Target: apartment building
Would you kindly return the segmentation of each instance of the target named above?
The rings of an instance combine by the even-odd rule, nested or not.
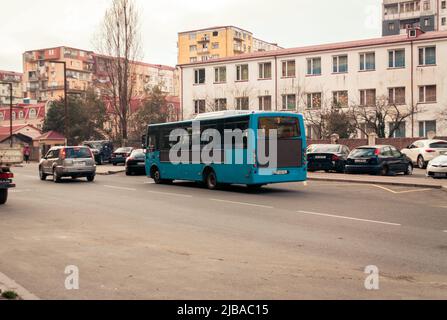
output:
[[[382,99],[399,108],[412,108],[420,111],[405,121],[394,137],[425,137],[429,131],[434,131],[441,136],[447,136],[447,115],[442,113],[447,112],[447,32],[432,32],[424,33],[419,30],[404,35],[398,35],[373,39],[255,53],[208,61],[180,65],[182,86],[181,97],[183,119],[191,119],[199,113],[222,110],[240,110],[285,111],[307,113],[331,107],[335,104],[343,109],[348,106],[366,106],[375,104],[378,99]],[[318,134],[312,123],[306,118],[308,137],[315,138]]]
[[[180,32],[178,35],[178,64],[191,63],[234,56],[236,55],[260,51],[267,51],[281,49],[278,45],[254,38],[252,32],[244,30],[240,28],[232,26],[221,26],[210,28]]]
[[[23,102],[22,76],[22,74],[20,73],[9,71],[4,71],[0,70],[0,82],[12,83],[13,89],[13,104],[15,104]],[[0,105],[10,105],[10,88],[8,84],[0,84]]]
[[[93,73],[93,52],[63,46],[59,47],[28,51],[23,54],[23,84],[26,97],[34,100],[41,101],[55,100],[64,97],[64,68],[62,64],[56,62],[66,62],[68,93],[73,94],[81,94],[87,90],[92,81]]]
[[[40,130],[42,129],[47,109],[48,109],[47,103],[31,104],[27,104],[19,103],[13,107],[12,113],[10,113],[9,107],[5,106],[0,106],[0,127],[9,126],[10,122],[11,116],[12,115],[13,125],[30,125]]]
[[[382,29],[383,36],[402,34],[405,34],[407,28],[421,28],[424,32],[435,31],[447,31],[447,0],[383,0],[383,24]]]

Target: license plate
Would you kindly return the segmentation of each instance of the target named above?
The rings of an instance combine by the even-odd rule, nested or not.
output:
[[[434,173],[434,176],[437,177],[447,177],[447,173]]]
[[[367,163],[367,160],[355,160],[355,163]]]
[[[315,156],[315,159],[326,159],[326,156]]]
[[[74,166],[78,167],[82,167],[86,165],[86,163],[84,162],[76,162],[75,161]]]
[[[122,158],[124,156],[120,155],[116,155],[116,158]]]
[[[276,171],[272,174],[277,175],[287,175],[288,173],[288,171],[286,170],[280,170]]]

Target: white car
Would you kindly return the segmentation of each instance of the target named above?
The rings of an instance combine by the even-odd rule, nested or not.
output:
[[[439,156],[443,155],[447,155],[447,141],[441,140],[430,140],[420,140],[415,142],[406,148],[400,151],[412,160],[413,164],[415,164],[421,169],[426,169],[428,162],[434,159]]]
[[[439,178],[447,178],[447,155],[442,155],[432,160],[428,163],[427,170],[427,175],[428,177]]]

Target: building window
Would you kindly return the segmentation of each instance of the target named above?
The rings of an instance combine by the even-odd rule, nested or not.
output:
[[[436,134],[437,127],[436,122],[437,121],[423,121],[419,122],[419,137],[424,138],[422,137],[427,137],[429,132],[433,132]]]
[[[428,65],[435,65],[436,63],[436,47],[432,46],[434,47],[427,47],[419,48],[419,65],[423,66]]]
[[[247,97],[240,97],[236,98],[236,110],[249,110],[249,98]]]
[[[3,121],[4,120],[4,116],[3,112],[0,112],[0,121]]]
[[[271,79],[272,77],[272,65],[269,61],[268,63],[260,63],[259,66],[259,79]]]
[[[202,99],[200,100],[194,100],[194,106],[195,114],[205,113],[206,111],[206,101]]]
[[[227,110],[227,99],[223,98],[225,99],[215,99],[215,111],[223,111]]]
[[[189,36],[189,40],[195,40],[196,38],[196,33],[190,33]]]
[[[307,75],[321,75],[322,71],[321,66],[321,58],[309,58],[311,59],[307,59]]]
[[[249,79],[249,71],[248,64],[243,64],[245,65],[237,65],[236,68],[236,80],[239,81],[248,81]]]
[[[195,70],[194,71],[195,75],[194,82],[196,84],[204,84],[205,82],[205,78],[206,78],[205,74],[205,69],[197,69]]]
[[[23,119],[24,118],[24,114],[23,111],[19,111],[19,119]]]
[[[338,56],[334,56],[333,59],[333,73],[344,73],[348,72],[348,56],[346,55],[342,55]]]
[[[430,20],[429,18],[425,18],[424,21],[424,25],[425,27],[429,27],[431,25]]]
[[[404,68],[405,66],[405,51],[404,49],[401,49],[397,50],[393,50],[389,51],[389,68]]]
[[[282,64],[282,77],[295,77],[296,67],[295,60],[289,60],[287,61],[283,61]]]
[[[190,59],[190,63],[194,63],[197,62],[197,57],[191,57]]]
[[[442,26],[446,26],[447,22],[446,17],[443,17],[441,20],[441,22]]]
[[[375,53],[373,52],[369,52],[371,53],[361,53],[360,56],[360,70],[363,71],[368,71],[375,70]]]
[[[272,109],[272,97],[270,96],[260,96],[259,99],[259,110],[264,111],[271,111]]]
[[[190,52],[196,52],[197,50],[197,46],[195,45],[191,45],[189,48]]]
[[[441,7],[442,9],[446,9],[447,7],[447,1],[442,1],[441,3]]]
[[[321,108],[322,102],[322,93],[320,92],[316,93],[308,93],[307,96],[307,108],[312,109],[317,109]]]
[[[213,37],[217,37],[219,34],[219,32],[217,31],[213,31],[213,35],[212,33]]]
[[[436,85],[430,85],[428,86],[420,86],[419,89],[419,102],[422,103],[434,103],[437,101],[436,92]]]
[[[390,31],[394,31],[395,29],[395,24],[393,23],[389,23],[388,26],[388,30]]]
[[[12,114],[12,119],[15,120],[16,118],[16,112],[13,111]]]
[[[425,11],[429,11],[430,9],[430,1],[426,0],[423,2],[423,10]]]
[[[368,107],[376,105],[376,90],[374,89],[367,89],[365,90],[360,90],[360,105]]]
[[[296,95],[294,94],[289,94],[287,95],[282,95],[282,109],[285,110],[296,110]]]
[[[219,49],[219,43],[217,42],[213,42],[212,45],[212,49]]]
[[[217,83],[226,83],[226,67],[217,67],[213,70],[215,70],[215,78],[214,82]]]
[[[389,104],[396,105],[402,105],[406,104],[406,100],[405,87],[399,87],[395,88],[390,88],[388,89],[389,93]]]
[[[333,106],[336,107],[347,107],[348,105],[348,91],[334,91],[333,94]]]
[[[212,56],[211,54],[211,59],[219,59],[220,55],[219,57],[219,54],[213,54]]]
[[[405,138],[406,136],[406,122],[401,122],[395,130],[392,135],[393,138]],[[391,131],[395,128],[396,124],[394,123],[389,123],[389,131],[391,134]]]

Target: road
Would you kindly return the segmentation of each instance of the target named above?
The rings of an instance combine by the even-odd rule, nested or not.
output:
[[[269,186],[258,192],[249,192],[243,187],[233,187],[217,191],[210,191],[190,183],[177,183],[173,185],[156,185],[145,177],[127,177],[123,174],[97,177],[94,183],[87,183],[83,179],[56,184],[38,180],[36,164],[15,169],[17,188],[10,196],[9,202],[0,209],[0,271],[42,299],[380,299],[447,298],[447,195],[445,191],[325,182],[314,182]],[[380,272],[380,290],[370,291],[365,289],[365,266],[376,265]],[[66,290],[64,269],[70,265],[78,266],[80,274],[80,290]]]

